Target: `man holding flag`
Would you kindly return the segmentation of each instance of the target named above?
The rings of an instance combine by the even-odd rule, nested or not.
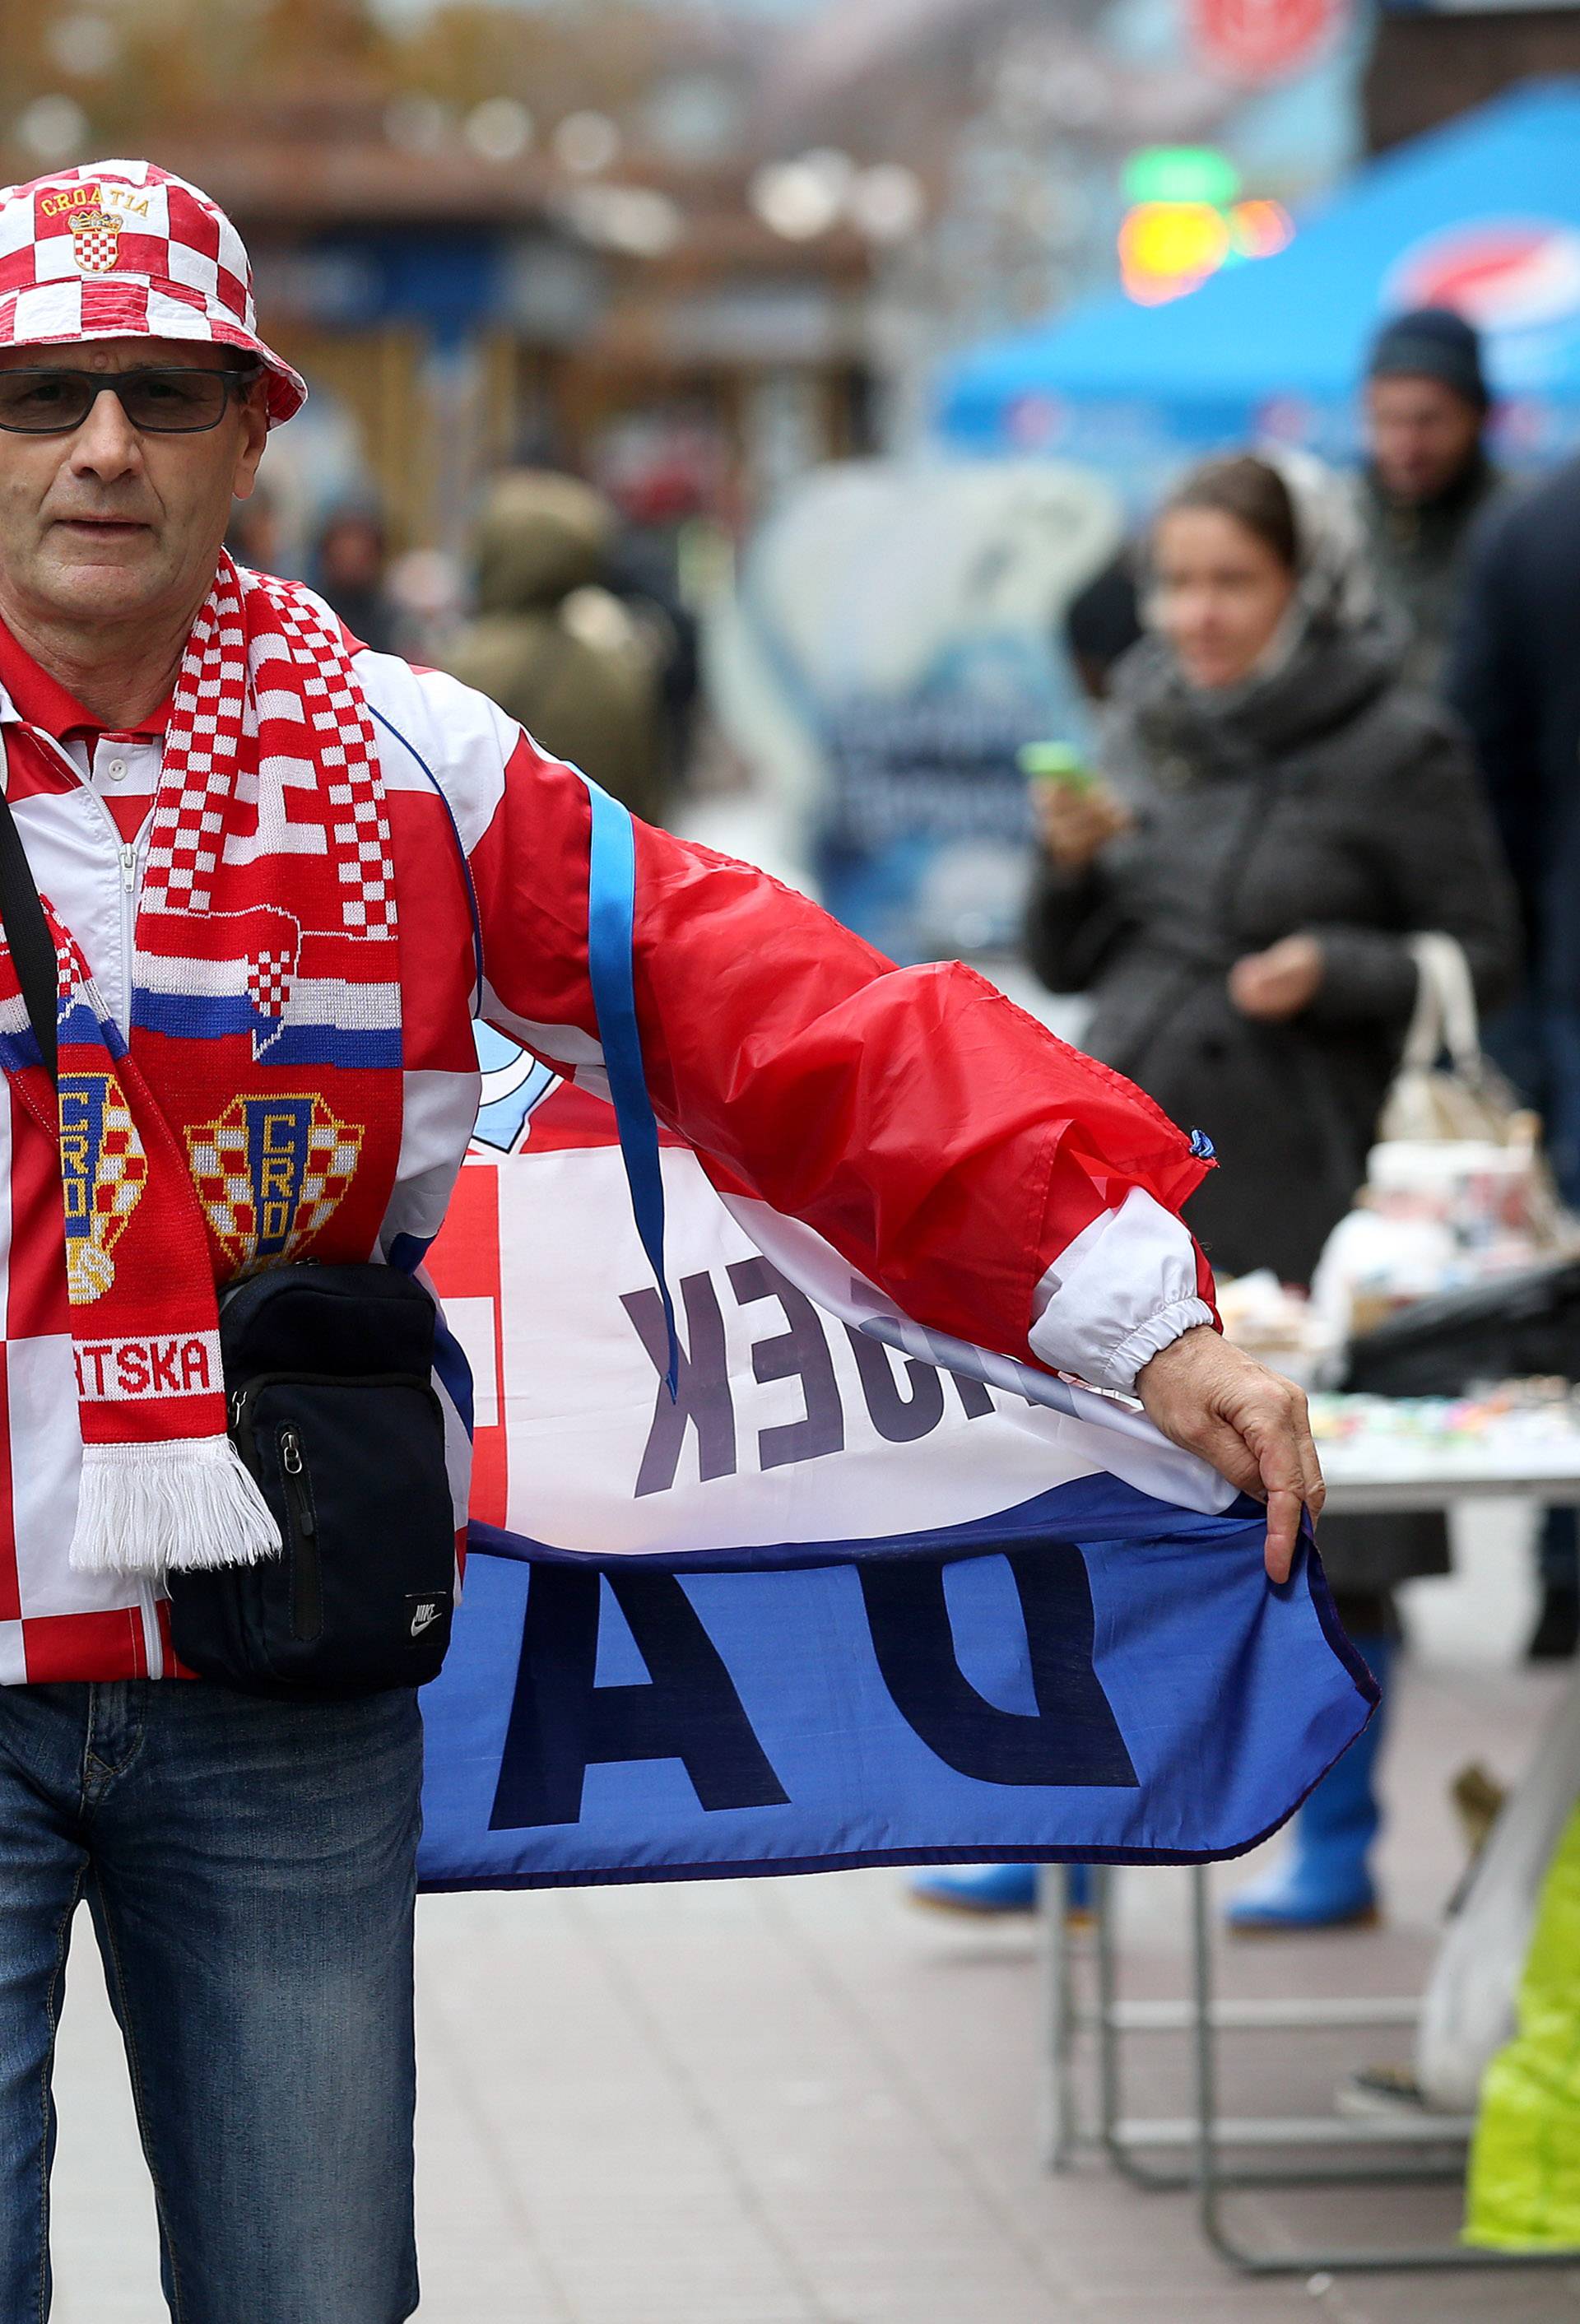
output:
[[[233,495],[249,493],[270,429],[300,408],[303,383],[256,335],[245,250],[207,196],[143,161],[74,168],[0,195],[0,725],[6,798],[47,918],[59,995],[59,1105],[12,946],[0,952],[5,1331],[0,1464],[0,2324],[47,2314],[51,2049],[72,1914],[86,1894],[125,2042],[160,2218],[166,2300],[187,2324],[389,2324],[417,2305],[411,2212],[411,1935],[422,1730],[409,1687],[337,1702],[246,1694],[184,1673],[171,1646],[169,1576],[268,1557],[280,1540],[232,1443],[218,1365],[218,1291],[288,1262],[419,1264],[445,1219],[477,1106],[474,1010],[581,1089],[607,1094],[612,1065],[596,999],[588,862],[607,803],[477,694],[361,647],[310,592],[236,568],[220,549]],[[1323,1489],[1300,1396],[1217,1336],[1208,1270],[1177,1217],[1206,1155],[1121,1079],[1063,1046],[956,964],[901,972],[760,872],[637,825],[629,975],[647,1100],[727,1200],[799,1234],[912,1331],[1140,1400],[1160,1430],[1266,1502],[1266,1570],[1280,1584]],[[466,1511],[465,1388],[448,1379],[457,1512]]]

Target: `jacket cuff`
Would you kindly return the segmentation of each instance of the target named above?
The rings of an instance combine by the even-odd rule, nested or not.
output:
[[[1151,1358],[1192,1329],[1215,1323],[1212,1309],[1201,1298],[1194,1296],[1173,1303],[1132,1333],[1114,1352],[1111,1360],[1114,1377],[1108,1385],[1132,1393],[1136,1378]]]
[[[1133,1187],[1118,1208],[1104,1211],[1069,1243],[1043,1276],[1034,1295],[1029,1343],[1032,1354],[1049,1368],[1074,1374],[1095,1387],[1132,1394],[1136,1375],[1150,1358],[1187,1331],[1215,1320],[1202,1295],[1197,1246],[1182,1222],[1142,1189]]]

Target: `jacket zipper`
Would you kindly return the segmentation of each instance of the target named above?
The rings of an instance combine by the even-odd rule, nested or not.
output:
[[[297,1430],[289,1425],[280,1431],[279,1447],[285,1497],[291,1524],[291,1624],[293,1635],[303,1641],[317,1638],[322,1631],[322,1578],[317,1529],[303,1450]]]
[[[134,901],[139,840],[124,841],[106,800],[55,738],[43,735],[36,729],[30,729],[36,740],[46,743],[69,772],[75,783],[93,800],[113,840],[120,877],[120,929],[122,951],[123,1036],[129,1038],[134,953]]]
[[[138,853],[137,841],[122,841],[103,801],[99,802],[115,836],[121,886],[121,931],[123,966],[122,988],[125,1019],[122,1029],[124,1037],[130,1039],[130,1020],[134,968],[135,891]]]
[[[38,737],[48,742],[75,779],[91,797],[110,833],[115,846],[120,878],[120,912],[122,1017],[122,1037],[129,1038],[134,953],[134,899],[137,862],[137,841],[124,842],[105,798],[85,777],[66,751],[51,737]],[[165,1676],[165,1655],[156,1608],[157,1592],[153,1584],[140,1578],[134,1582],[142,1618],[149,1676],[157,1680]]]

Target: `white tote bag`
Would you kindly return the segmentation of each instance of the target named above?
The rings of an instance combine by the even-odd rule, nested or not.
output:
[[[1418,1189],[1429,1207],[1457,1220],[1474,1246],[1495,1228],[1514,1232],[1536,1256],[1575,1249],[1576,1223],[1566,1214],[1541,1148],[1541,1118],[1520,1103],[1509,1083],[1482,1050],[1475,998],[1468,964],[1457,940],[1440,933],[1421,931],[1408,940],[1418,971],[1418,996],[1397,1074],[1380,1116],[1377,1142],[1368,1161],[1368,1184],[1374,1200]]]
[[[1520,1107],[1508,1084],[1482,1051],[1474,985],[1465,953],[1456,939],[1438,932],[1418,932],[1407,940],[1418,969],[1418,993],[1398,1072],[1380,1118],[1378,1140],[1419,1142],[1463,1141],[1505,1146],[1534,1145],[1540,1127],[1534,1116]]]

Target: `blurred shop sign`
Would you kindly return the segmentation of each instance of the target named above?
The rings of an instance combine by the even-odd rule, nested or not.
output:
[[[507,322],[541,343],[571,343],[596,324],[607,296],[604,261],[553,231],[393,230],[376,227],[300,245],[263,245],[256,254],[258,300],[267,311],[331,327],[362,328],[387,321],[424,323],[440,339],[455,339],[484,321]]]
[[[374,257],[367,251],[341,247],[272,250],[264,246],[256,250],[254,260],[256,298],[260,308],[269,314],[312,323],[354,327],[370,323],[378,318],[383,305],[382,276]]]
[[[1015,948],[1035,826],[1019,753],[1057,723],[1045,650],[1016,650],[1006,641],[996,655],[963,658],[929,696],[900,703],[855,697],[836,705],[826,733],[831,793],[818,839],[817,862],[824,902],[833,912],[901,961],[991,954]]]
[[[818,283],[734,284],[667,301],[661,314],[661,333],[667,352],[677,361],[740,361],[775,364],[816,364],[848,357],[857,346],[861,322],[859,305]]]
[[[1283,78],[1305,69],[1338,32],[1349,14],[1345,0],[1189,0],[1192,43],[1200,60],[1232,80],[1252,83]]]

